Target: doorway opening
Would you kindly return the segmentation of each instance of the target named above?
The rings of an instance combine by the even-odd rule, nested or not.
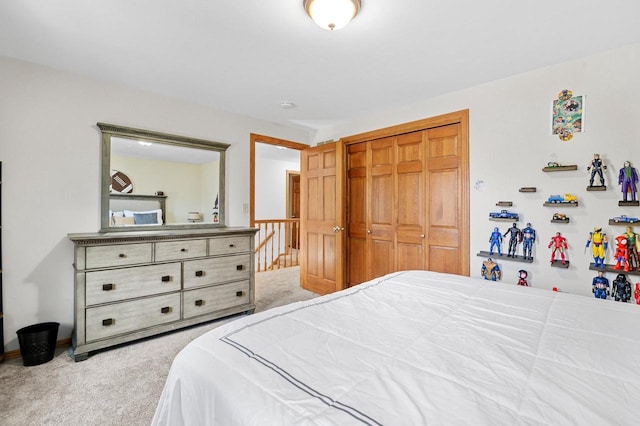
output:
[[[250,144],[250,226],[258,229],[256,236],[256,271],[258,272],[295,266],[299,265],[298,253],[300,241],[300,152],[309,147],[308,145],[251,133]]]

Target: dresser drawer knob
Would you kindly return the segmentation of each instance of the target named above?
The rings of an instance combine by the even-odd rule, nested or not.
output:
[[[104,291],[108,291],[115,290],[115,284],[111,283],[107,283],[109,284],[103,284],[102,289]]]
[[[196,277],[200,277],[204,276],[204,271],[200,270],[196,271],[195,270],[195,275]]]
[[[122,253],[121,253],[117,256],[120,258],[126,258],[126,254]]]
[[[115,322],[116,321],[112,318],[108,318],[110,319],[106,319],[102,320],[102,325],[105,326],[110,326],[114,324]]]
[[[187,249],[185,248],[181,248],[181,250],[179,251],[183,252],[187,252]]]
[[[195,301],[195,306],[200,306],[204,305],[204,301],[200,299],[199,299]]]
[[[172,311],[171,307],[162,307],[161,309],[161,313],[164,314],[170,313]]]
[[[242,291],[237,291],[236,294],[237,297],[242,297],[244,294],[244,292]]]
[[[163,276],[161,278],[162,283],[163,282],[167,282],[171,281],[171,276],[167,275]]]
[[[234,244],[229,244],[230,249],[231,248],[235,248],[236,245]]]
[[[237,271],[242,271],[244,269],[244,265],[237,265],[236,267]]]

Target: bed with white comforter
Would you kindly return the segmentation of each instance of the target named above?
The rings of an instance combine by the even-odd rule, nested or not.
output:
[[[426,424],[511,425],[565,424],[588,425],[628,425],[640,423],[640,306],[459,276],[422,271],[403,271],[333,294],[240,318],[193,340],[174,360],[154,417],[153,425],[422,425]]]

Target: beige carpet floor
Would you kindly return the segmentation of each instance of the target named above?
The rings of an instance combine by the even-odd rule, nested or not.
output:
[[[20,360],[6,361],[0,365],[0,424],[7,426],[58,425],[101,425],[146,425],[150,424],[172,360],[181,349],[193,339],[210,330],[239,317],[235,316],[206,324],[92,354],[87,361],[75,363],[66,349],[59,352],[52,361],[36,366],[24,367]],[[317,295],[299,287],[299,267],[262,272],[256,275],[256,312],[297,301],[310,299]]]

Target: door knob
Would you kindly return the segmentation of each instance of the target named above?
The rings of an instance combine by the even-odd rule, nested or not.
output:
[[[339,232],[341,230],[339,226],[334,226],[333,231],[335,232]]]
[[[424,239],[425,238],[425,234],[421,234],[420,237],[420,238]]]
[[[371,229],[367,230],[367,234],[371,234],[371,230],[369,230]]]

